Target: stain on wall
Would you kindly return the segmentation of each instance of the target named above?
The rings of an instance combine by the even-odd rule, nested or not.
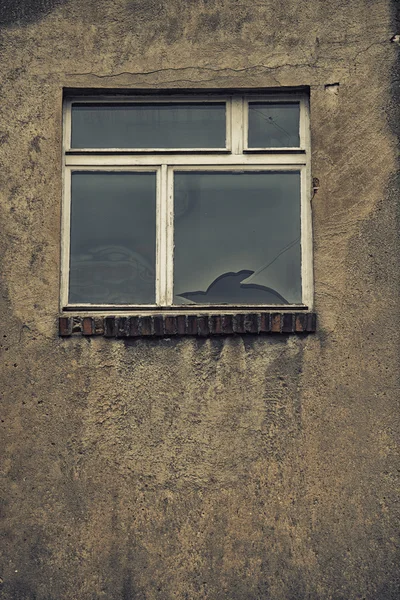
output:
[[[69,0],[1,0],[0,5],[0,27],[17,26],[26,25],[45,17],[47,15],[55,8],[65,4]]]
[[[399,32],[394,1],[378,0],[287,2],[116,0],[6,3],[0,0],[4,25],[1,36],[0,228],[1,472],[3,541],[0,550],[0,599],[5,600],[140,600],[308,600],[390,600],[398,597],[398,346],[398,77],[398,44],[389,41]],[[153,89],[271,88],[301,85],[310,87],[312,142],[312,174],[320,183],[313,201],[315,290],[318,332],[308,336],[238,336],[205,339],[141,339],[134,341],[58,337],[61,200],[62,88]]]

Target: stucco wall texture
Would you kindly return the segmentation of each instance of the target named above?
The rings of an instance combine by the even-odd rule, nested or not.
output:
[[[399,195],[397,141],[399,84],[396,3],[385,0],[213,0],[0,0],[1,27],[1,200],[0,221],[1,299],[1,403],[2,525],[0,599],[5,600],[304,600],[387,600],[399,597],[398,458],[395,435],[398,430],[398,201]],[[62,88],[186,89],[263,88],[301,85],[310,86],[312,139],[312,173],[321,184],[313,200],[316,335],[114,340],[58,337],[60,250]]]

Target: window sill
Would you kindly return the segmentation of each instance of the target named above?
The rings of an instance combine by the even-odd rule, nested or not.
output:
[[[316,332],[316,314],[311,312],[282,312],[262,311],[264,312],[206,314],[196,315],[190,314],[139,316],[59,316],[59,335],[64,338],[76,334],[86,336],[103,336],[109,338],[192,336],[205,337],[215,335],[254,334],[302,334]]]

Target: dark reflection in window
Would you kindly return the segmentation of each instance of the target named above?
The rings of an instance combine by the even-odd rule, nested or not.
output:
[[[278,103],[250,102],[248,117],[249,122],[248,143],[248,148],[267,148],[300,147],[299,129],[300,107],[299,103]]]
[[[175,174],[175,213],[174,304],[281,304],[301,302],[300,201],[300,172],[179,172]]]
[[[208,303],[213,304],[226,303],[229,296],[231,303],[245,303],[247,304],[260,302],[264,304],[274,304],[278,303],[287,304],[287,300],[274,290],[265,286],[250,283],[246,284],[242,282],[255,273],[253,271],[243,270],[237,273],[226,273],[218,277],[209,287],[206,292],[199,291],[180,294],[180,297],[193,301],[195,303]]]
[[[87,173],[81,172],[72,174],[71,236],[70,255],[70,280],[69,303],[120,304],[155,304],[156,181],[156,173],[125,173],[105,172]]]
[[[71,148],[133,148],[142,149],[173,148],[177,149],[194,148],[224,148],[226,144],[226,126],[225,103],[142,103],[128,104],[72,104],[72,131]]]

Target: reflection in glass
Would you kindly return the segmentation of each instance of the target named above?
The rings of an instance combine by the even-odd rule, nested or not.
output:
[[[300,109],[299,103],[281,103],[249,102],[249,108],[248,119],[249,123],[248,144],[248,148],[267,148],[300,147],[299,127]]]
[[[141,173],[101,172],[78,172],[72,174],[72,188],[69,303],[119,304],[155,304],[156,181],[156,174],[152,172]]]
[[[72,104],[72,148],[128,148],[139,149],[164,148],[168,149],[203,148],[226,148],[226,128],[225,103],[142,103],[132,104]]]
[[[176,172],[174,181],[175,199],[174,304],[290,304],[301,303],[300,199],[300,172]]]

